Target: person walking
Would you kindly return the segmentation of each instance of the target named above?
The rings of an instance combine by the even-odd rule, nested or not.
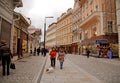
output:
[[[89,58],[90,52],[90,50],[88,49],[86,49],[87,54],[87,58]]]
[[[59,60],[60,64],[60,69],[64,68],[63,67],[63,64],[65,55],[65,51],[64,53],[63,49],[60,49],[59,53],[58,54],[57,60]]]
[[[6,64],[7,66],[7,75],[10,75],[9,66],[10,66],[11,58],[11,53],[10,49],[5,40],[2,40],[0,43],[1,43],[0,48],[0,54],[2,57],[2,75],[5,76],[6,72]]]
[[[55,69],[56,60],[56,56],[57,52],[56,52],[54,47],[53,47],[49,54],[50,56],[51,63],[51,67],[54,67]]]
[[[36,46],[34,49],[34,57],[36,54]]]
[[[112,59],[113,53],[111,49],[109,47],[108,50],[107,55],[109,59]]]
[[[38,47],[37,50],[37,54],[39,57],[40,51],[40,47]]]
[[[43,55],[44,53],[44,48],[42,48],[41,51],[41,55],[45,56]]]
[[[43,55],[45,58],[47,51],[47,49],[45,47],[43,50]]]

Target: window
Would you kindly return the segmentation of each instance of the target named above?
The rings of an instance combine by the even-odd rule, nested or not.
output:
[[[98,10],[98,5],[95,6],[96,10],[97,12]]]
[[[108,32],[111,32],[109,33],[113,32],[113,21],[108,21],[107,25],[108,29]]]
[[[92,31],[93,31],[93,36],[96,36],[97,34],[96,27],[94,27]]]
[[[82,38],[82,34],[80,32],[80,41]]]

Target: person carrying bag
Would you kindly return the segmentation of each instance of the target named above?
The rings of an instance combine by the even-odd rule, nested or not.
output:
[[[0,45],[0,54],[2,57],[2,74],[4,77],[6,73],[5,69],[6,71],[6,64],[7,66],[7,75],[10,75],[9,69],[10,67],[11,57],[11,53],[10,49],[5,40],[1,40]]]

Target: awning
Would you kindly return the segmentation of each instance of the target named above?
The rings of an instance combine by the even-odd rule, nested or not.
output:
[[[105,43],[109,41],[106,39],[99,39],[101,40],[96,40],[96,44],[103,43]]]

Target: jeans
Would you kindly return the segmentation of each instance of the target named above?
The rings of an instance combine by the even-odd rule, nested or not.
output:
[[[57,58],[51,58],[51,67],[55,67],[56,59]]]
[[[10,56],[2,56],[2,72],[3,70],[2,74],[5,75],[6,73],[6,64],[7,66],[7,75],[11,74],[9,72],[10,59]]]
[[[63,67],[63,62],[60,62],[60,69],[64,68]]]

